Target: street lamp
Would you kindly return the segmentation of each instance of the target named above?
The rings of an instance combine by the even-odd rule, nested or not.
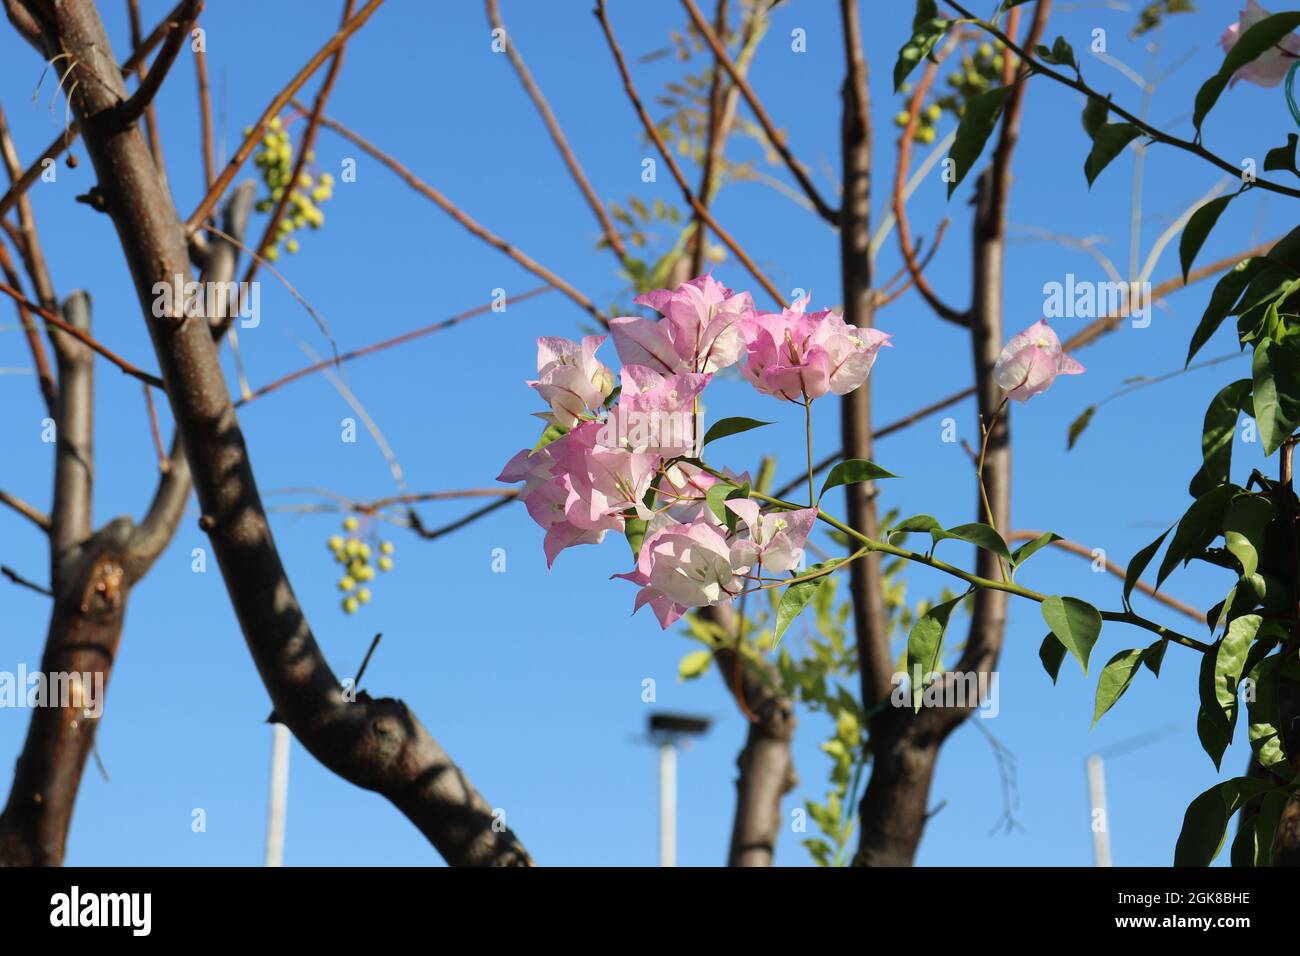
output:
[[[675,847],[676,789],[676,752],[679,742],[685,746],[690,737],[705,734],[711,723],[710,718],[660,712],[652,714],[649,719],[649,740],[659,747],[659,823],[660,867],[676,867]]]

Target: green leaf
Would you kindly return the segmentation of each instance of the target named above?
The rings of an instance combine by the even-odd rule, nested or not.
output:
[[[1076,58],[1073,50],[1069,43],[1062,37],[1058,36],[1050,49],[1044,45],[1037,45],[1034,50],[1043,61],[1053,65],[1069,66],[1078,71]]]
[[[1266,339],[1256,345],[1253,364],[1253,398],[1255,415],[1265,456],[1271,456],[1300,424],[1300,363],[1293,349],[1284,344]]]
[[[644,519],[634,516],[625,518],[625,537],[631,548],[634,561],[638,558],[640,549],[646,535],[648,522]]]
[[[1159,569],[1156,587],[1160,586],[1167,577],[1180,562],[1185,565],[1191,557],[1201,552],[1219,535],[1225,513],[1232,496],[1241,490],[1232,484],[1224,484],[1214,488],[1197,499],[1178,522],[1177,529]]]
[[[1046,532],[1016,549],[1010,556],[1010,560],[1013,566],[1019,567],[1023,562],[1043,548],[1055,541],[1062,540],[1061,536],[1053,532]]]
[[[1287,144],[1270,150],[1266,155],[1263,165],[1264,171],[1271,171],[1280,170],[1293,172],[1298,174],[1296,164],[1296,155],[1297,143],[1300,139],[1296,133],[1288,133]]]
[[[1044,639],[1040,646],[1039,653],[1040,660],[1054,684],[1057,682],[1060,666],[1068,649],[1050,632]]]
[[[1169,643],[1168,639],[1162,638],[1148,646],[1144,652],[1143,663],[1158,679],[1161,666]]]
[[[535,453],[546,446],[567,434],[568,430],[561,427],[553,423],[546,426],[530,454]]]
[[[1072,450],[1080,436],[1090,423],[1097,409],[1096,405],[1090,405],[1069,425],[1067,433],[1067,450]]]
[[[1206,116],[1212,108],[1236,71],[1250,63],[1274,46],[1300,25],[1300,12],[1289,12],[1266,17],[1241,33],[1225,57],[1219,71],[1202,85],[1195,98],[1193,121],[1199,138],[1200,130]]]
[[[812,579],[797,582],[788,586],[783,593],[778,606],[772,648],[777,646],[786,630],[810,602],[819,588],[829,579],[830,575],[823,575]],[[839,562],[825,562],[809,567],[805,573],[813,573],[824,568],[829,564]]]
[[[981,523],[969,523],[944,530],[931,530],[931,534],[936,543],[943,539],[959,539],[973,544],[978,547],[996,554],[1008,561],[1012,560],[1010,552],[1003,538],[989,525]]]
[[[1209,865],[1222,849],[1231,817],[1247,799],[1272,788],[1268,782],[1246,777],[1237,777],[1215,785],[1194,799],[1187,809],[1175,851],[1174,865],[1180,867]]]
[[[952,163],[954,178],[948,185],[949,198],[977,161],[999,118],[1003,103],[1011,88],[1007,86],[996,86],[969,99],[961,117],[948,158]]]
[[[1241,564],[1243,577],[1252,577],[1259,568],[1259,552],[1263,547],[1265,530],[1274,517],[1275,511],[1274,505],[1267,497],[1245,493],[1235,497],[1230,504],[1224,522],[1225,547]]]
[[[964,596],[933,606],[916,622],[909,635],[907,649],[907,672],[912,681],[913,704],[916,710],[920,710],[925,678],[941,671],[944,634],[953,608],[962,600]]]
[[[740,498],[749,498],[749,484],[739,487],[724,481],[719,481],[708,489],[705,496],[707,505],[712,513],[731,530],[735,529],[736,515],[725,507],[725,501]]]
[[[1139,579],[1167,536],[1174,528],[1170,527],[1155,540],[1135,554],[1127,565],[1123,590],[1123,600],[1125,607],[1131,609],[1130,602],[1130,596]]]
[[[1242,260],[1219,279],[1213,291],[1208,305],[1191,339],[1186,364],[1190,365],[1193,357],[1218,328],[1229,314],[1233,314],[1234,308],[1249,284],[1265,267],[1267,260],[1263,257],[1255,257]]]
[[[1135,648],[1119,652],[1110,659],[1099,676],[1092,725],[1094,727],[1102,715],[1110,709],[1127,690],[1140,667],[1147,650]]]
[[[1274,846],[1278,828],[1283,813],[1289,801],[1289,795],[1283,792],[1274,791],[1264,794],[1259,810],[1253,821],[1255,833],[1254,846],[1255,852],[1252,865],[1256,867],[1269,867],[1274,865]]]
[[[1254,691],[1247,699],[1248,725],[1248,736],[1256,760],[1265,768],[1279,767],[1284,775],[1287,771],[1287,756],[1280,728],[1282,721],[1279,703],[1280,675],[1283,659],[1282,655],[1273,655],[1255,664],[1248,675]]]
[[[873,463],[863,459],[851,459],[838,463],[828,475],[818,496],[818,501],[829,490],[835,487],[887,478],[898,477]]]
[[[1086,676],[1089,656],[1101,630],[1102,618],[1096,608],[1085,602],[1072,597],[1050,596],[1042,602],[1042,614],[1053,634],[1079,661]]]
[[[744,417],[729,417],[717,421],[707,430],[701,445],[701,449],[712,441],[761,427],[772,423]]]
[[[897,93],[904,82],[921,60],[929,56],[952,24],[951,20],[940,18],[934,0],[918,0],[915,16],[913,22],[913,34],[900,49],[893,72],[894,90]]]
[[[1240,411],[1250,394],[1252,382],[1248,379],[1241,379],[1226,386],[1217,394],[1208,407],[1204,418],[1202,440],[1203,464],[1191,481],[1189,491],[1195,497],[1199,497],[1215,487],[1228,481],[1230,473],[1232,449]]]
[[[697,678],[708,671],[713,661],[713,652],[709,650],[698,650],[686,654],[679,663],[678,672],[678,680],[682,681]]]
[[[1192,263],[1218,219],[1236,194],[1231,194],[1208,201],[1197,207],[1185,226],[1180,239],[1179,250],[1181,268],[1185,284]]]
[[[933,532],[937,530],[942,531],[942,525],[930,515],[918,514],[905,519],[897,524],[888,531],[888,539],[892,544],[896,537],[912,532]]]
[[[1104,125],[1109,112],[1109,103],[1112,97],[1108,94],[1105,100],[1092,96],[1088,97],[1082,115],[1082,125],[1090,139],[1095,139],[1098,131]]]
[[[1117,123],[1102,125],[1096,132],[1093,138],[1093,146],[1085,162],[1084,169],[1089,188],[1103,169],[1120,154],[1131,141],[1141,134],[1139,128],[1129,123]]]
[[[1261,624],[1260,615],[1252,614],[1240,617],[1230,622],[1224,635],[1216,644],[1213,652],[1207,652],[1201,666],[1199,686],[1201,706],[1198,716],[1198,734],[1205,750],[1218,768],[1225,749],[1231,742],[1236,721],[1238,702],[1238,687],[1249,648]]]

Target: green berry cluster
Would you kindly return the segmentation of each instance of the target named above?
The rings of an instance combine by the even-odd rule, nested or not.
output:
[[[372,565],[372,557],[376,549],[362,539],[359,533],[360,524],[356,518],[349,516],[342,524],[347,536],[335,534],[328,539],[327,545],[337,563],[344,565],[345,572],[338,582],[339,590],[343,592],[342,607],[345,613],[355,614],[361,606],[370,602],[372,596],[368,583],[374,579],[376,566],[383,573],[393,568],[393,544],[386,540],[377,542],[378,557]]]
[[[304,170],[295,185],[290,183],[293,173],[293,151],[288,132],[278,117],[272,119],[254,160],[261,173],[269,195],[256,202],[257,212],[270,213],[289,190],[289,201],[284,214],[278,222],[274,243],[266,249],[264,255],[270,262],[279,259],[281,245],[290,254],[298,252],[299,244],[293,233],[306,227],[317,229],[323,225],[325,217],[318,205],[332,198],[334,179],[330,173],[321,173],[317,179]],[[307,161],[314,162],[314,153],[308,152]],[[250,128],[245,130],[245,136],[252,132]]]
[[[1015,54],[1007,54],[1000,40],[990,43],[980,43],[974,51],[963,56],[959,67],[947,76],[946,82],[952,91],[935,97],[919,111],[915,139],[928,145],[936,139],[936,125],[946,111],[959,120],[970,99],[1001,83],[1004,66],[1008,55],[1016,62]],[[907,126],[908,111],[900,111],[894,119],[899,128]],[[899,91],[907,95],[911,87],[905,84]]]

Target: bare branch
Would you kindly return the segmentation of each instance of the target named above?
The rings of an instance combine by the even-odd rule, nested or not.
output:
[[[299,143],[298,153],[289,182],[289,187],[284,189],[270,216],[245,273],[243,281],[248,283],[252,282],[269,247],[274,244],[280,223],[302,177],[318,131],[323,110],[330,96],[342,63],[346,44],[341,44],[331,59],[329,67],[314,100],[303,135]],[[346,25],[353,13],[356,0],[345,0],[342,16],[342,25]]]
[[[787,304],[785,299],[771,282],[733,238],[719,226],[708,210],[693,193],[682,172],[645,109],[637,92],[624,58],[608,20],[605,0],[597,0],[596,16],[601,25],[621,77],[625,90],[647,133],[668,166],[686,201],[700,219],[704,221],[775,301],[783,306]]]
[[[1149,584],[1140,580],[1135,583],[1136,589],[1146,594],[1155,600],[1202,624],[1206,623],[1206,615],[1196,608],[1178,599],[1160,592]],[[1091,561],[1098,557],[1094,549],[1072,540],[1062,538],[1051,542],[1056,547]],[[1045,532],[1025,529],[1011,531],[1004,538],[1009,543],[1034,540],[1042,536]],[[1107,571],[1123,580],[1126,576],[1127,569],[1103,557],[1103,562]]]
[[[507,241],[489,230],[460,209],[438,190],[421,180],[403,164],[344,125],[326,116],[321,116],[321,123],[357,146],[387,167],[402,179],[413,189],[432,201],[462,226],[476,236],[504,253],[525,269],[562,292],[591,315],[604,327],[609,321],[590,299],[570,284]]]
[[[276,116],[323,63],[330,57],[364,24],[383,2],[383,0],[370,1],[328,41],[317,52],[270,102],[205,196],[185,223],[186,234],[196,232],[249,156],[261,141],[272,118]]]
[[[0,282],[0,291],[43,319],[45,323],[66,334],[67,338],[74,339],[107,359],[125,373],[156,388],[163,388],[163,380],[157,376],[147,373],[113,352],[93,338],[83,329],[75,326],[37,304],[26,299],[19,290]],[[59,350],[56,337],[56,357]]]
[[[570,147],[561,127],[549,104],[534,80],[517,48],[514,38],[509,36],[501,19],[497,0],[485,0],[488,19],[491,25],[506,35],[505,51],[524,88],[544,122],[551,137],[573,179],[598,220],[606,241],[621,262],[626,257],[628,251],[609,217],[604,204],[596,194],[580,163]]]
[[[51,526],[51,520],[47,515],[19,498],[0,489],[0,503],[9,507],[33,523],[44,532],[49,533]]]
[[[786,144],[784,135],[776,129],[743,73],[739,71],[728,55],[725,48],[693,0],[682,0],[692,22],[711,48],[717,61],[724,68],[744,97],[762,128],[768,141],[781,157],[819,215],[833,226],[839,223],[839,213],[826,202],[809,178],[803,166],[795,158]]]

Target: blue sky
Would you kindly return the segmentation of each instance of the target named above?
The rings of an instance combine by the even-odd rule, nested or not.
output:
[[[644,678],[657,681],[657,707],[710,715],[717,724],[679,760],[679,863],[708,866],[725,861],[744,722],[715,675],[679,685],[676,662],[694,646],[631,609],[635,590],[607,576],[628,566],[622,541],[565,552],[548,574],[538,529],[514,506],[431,544],[392,528],[396,565],[359,616],[343,616],[325,540],[339,527],[336,515],[276,513],[274,531],[297,593],[336,672],[352,672],[376,630],[386,635],[363,682],[371,692],[403,697],[543,864],[654,864],[657,757],[640,739],[650,708],[640,697]],[[269,706],[215,568],[193,574],[190,551],[207,546],[192,505],[171,547],[133,596],[98,744],[112,782],[88,767],[70,836],[69,864],[253,865],[262,859],[270,749]],[[1195,655],[1171,647],[1159,682],[1144,672],[1124,700],[1089,733],[1096,673],[1114,651],[1147,644],[1146,633],[1106,626],[1088,680],[1068,661],[1053,688],[1036,656],[1045,628],[1036,605],[1013,603],[1001,669],[1001,714],[984,724],[1017,760],[1017,830],[992,833],[1004,807],[990,744],[967,725],[943,749],[919,864],[1089,864],[1091,857],[1083,760],[1133,737],[1177,725],[1165,738],[1106,763],[1116,864],[1168,864],[1187,802],[1219,777],[1195,740]],[[591,217],[504,57],[494,54],[482,5],[389,0],[350,47],[328,112],[402,160],[474,216],[605,305],[623,288]],[[1078,355],[1089,371],[1014,409],[1013,524],[1076,538],[1122,563],[1183,513],[1208,399],[1246,368],[1239,358],[1108,403],[1072,452],[1064,446],[1067,423],[1130,377],[1178,369],[1210,285],[1177,293],[1146,329],[1126,327]],[[345,367],[341,375],[382,428],[414,492],[488,485],[511,453],[535,440],[535,337],[580,334],[587,316],[557,292]],[[341,352],[485,304],[498,286],[515,295],[538,283],[342,140],[324,131],[315,151],[322,170],[356,157],[357,182],[337,184],[325,224],[282,269],[325,318]],[[503,4],[505,20],[603,199],[681,200],[662,165],[657,183],[641,182],[641,159],[652,154],[619,85],[588,0]],[[1080,95],[1037,81],[1030,88],[1010,210],[1012,224],[1105,239],[1103,248],[1125,268],[1134,154],[1125,153],[1087,190]],[[324,377],[310,377],[240,412],[259,482],[272,506],[319,500],[270,490],[314,485],[360,499],[395,493],[386,461],[365,432],[354,445],[340,441],[340,420],[354,413]],[[794,0],[779,7],[752,71],[753,85],[824,193],[834,195],[842,56],[833,3]],[[228,147],[337,24],[336,4],[225,2],[204,13],[215,110]],[[80,145],[80,165],[31,190],[57,290],[90,289],[97,337],[144,368],[157,367],[110,221],[72,198],[94,182]],[[290,864],[434,864],[439,858],[392,806],[324,771],[294,743],[285,862]],[[781,288],[812,288],[816,305],[838,300],[837,242],[820,222],[765,184],[737,183],[720,195],[714,212]],[[966,337],[908,294],[879,317],[894,341],[873,372],[877,422],[884,424],[970,383]],[[96,523],[144,510],[156,468],[139,384],[98,363]],[[942,414],[879,443],[878,461],[904,478],[882,489],[884,506],[931,513],[950,525],[973,519],[973,474],[960,446],[940,441]],[[1156,69],[1178,66],[1152,97],[1151,120],[1188,136],[1193,92],[1221,61],[1216,41],[1238,4],[1216,0],[1168,23]],[[0,375],[0,487],[47,508],[53,455],[39,437],[43,410],[31,375]],[[21,154],[29,162],[61,126],[61,105],[37,55],[0,29],[0,91]],[[306,363],[299,340],[328,355],[329,346],[310,317],[263,272],[261,325],[240,335],[253,387]],[[910,3],[863,3],[876,135],[877,216],[892,178],[897,109],[888,78],[911,19]],[[1044,282],[1105,278],[1092,257],[1058,243],[1016,241],[1007,252],[1006,322],[1011,333],[1041,317]],[[715,447],[739,471],[776,449],[786,478],[802,458],[802,414],[729,380],[710,388],[710,414],[776,418],[778,425]],[[1290,122],[1280,90],[1231,88],[1205,126],[1205,143],[1234,163],[1282,143]],[[937,172],[923,182],[909,208],[914,233],[929,235],[944,215],[953,222],[929,273],[941,296],[962,307],[969,297],[969,184],[948,203]],[[157,103],[172,187],[184,216],[202,196],[192,61],[184,52]],[[1136,11],[1072,5],[1051,24],[1079,50],[1086,79],[1136,109],[1142,92],[1085,51],[1093,28],[1106,29],[1111,54],[1142,72],[1152,55],[1127,35]],[[1220,174],[1190,156],[1158,148],[1147,156],[1141,255]],[[679,5],[612,2],[612,19],[647,101],[678,68],[670,58],[637,64],[685,21]],[[0,670],[38,667],[49,607],[39,594],[0,587]],[[1258,191],[1233,204],[1200,254],[1205,263],[1289,228],[1283,201]],[[1070,555],[1044,551],[1023,571],[1022,583],[1117,608],[1120,582]],[[825,720],[803,715],[794,750],[801,784],[786,800],[786,814],[826,789]],[[0,561],[43,580],[45,542],[23,519],[0,509]],[[1211,605],[1230,585],[1223,572],[1197,567],[1173,576],[1169,592]],[[10,767],[26,732],[27,711],[0,710],[0,766]],[[0,368],[31,364],[8,307],[0,316]],[[836,448],[837,408],[815,405],[817,454]],[[102,5],[118,58],[128,46],[122,3]],[[787,825],[777,852],[783,866],[811,862]],[[910,575],[912,597],[934,595],[947,581],[925,570]],[[975,441],[974,412],[968,402],[952,410],[960,435]],[[1259,459],[1258,447],[1237,442],[1235,466],[1243,477]],[[1139,608],[1190,633],[1196,626],[1141,598]],[[466,510],[455,503],[421,509],[430,527]],[[1248,752],[1239,740],[1224,760],[1225,775],[1242,772]],[[716,275],[738,289],[754,285],[731,260]],[[892,235],[877,262],[885,278],[899,266]],[[1157,282],[1177,270],[1174,242],[1154,270]],[[166,14],[170,0],[144,0],[146,24]],[[1231,353],[1230,333],[1214,337],[1203,356]],[[191,832],[193,809],[206,811],[207,832]],[[793,29],[806,31],[807,52],[791,51]],[[506,550],[506,573],[491,570],[496,548]],[[1063,339],[1084,320],[1057,320]],[[762,156],[738,140],[732,157]]]

